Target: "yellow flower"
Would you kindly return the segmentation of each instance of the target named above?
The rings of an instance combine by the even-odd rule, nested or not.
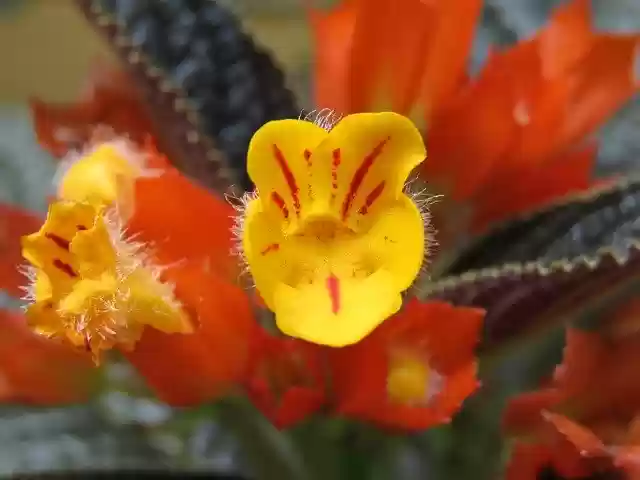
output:
[[[170,333],[186,333],[192,330],[187,316],[174,297],[172,288],[158,280],[158,269],[152,266],[141,250],[141,246],[125,240],[104,206],[59,200],[50,205],[48,217],[40,231],[23,238],[23,255],[31,265],[30,273],[33,282],[28,296],[31,301],[26,310],[28,321],[34,330],[44,335],[64,338],[73,345],[83,347],[92,352],[97,361],[101,352],[116,345],[130,349],[139,338],[145,325]]]
[[[135,181],[138,177],[148,175],[152,171],[145,168],[145,153],[138,150],[124,139],[115,139],[97,145],[75,158],[68,159],[64,164],[57,187],[57,195],[59,199],[80,202],[90,203],[96,205],[112,205],[117,207],[120,218],[127,219],[132,214],[134,206]]]
[[[249,146],[247,170],[257,189],[258,195],[248,201],[242,225],[241,241],[245,258],[258,290],[269,308],[275,312],[277,325],[286,334],[312,342],[332,346],[342,346],[358,342],[402,306],[401,292],[409,288],[419,273],[425,252],[424,220],[418,208],[403,190],[409,173],[426,158],[426,153],[421,134],[408,118],[392,113],[346,115],[330,132],[313,123],[301,120],[278,120],[264,125],[254,136]]]

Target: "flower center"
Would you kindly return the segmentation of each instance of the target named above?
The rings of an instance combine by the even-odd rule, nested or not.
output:
[[[419,355],[406,353],[391,355],[388,366],[387,387],[387,395],[392,402],[408,405],[419,405],[427,403],[430,399],[437,391],[437,385],[441,378],[439,374],[429,366],[428,362]]]
[[[319,217],[317,218],[312,218],[304,223],[298,234],[300,236],[310,238],[325,244],[341,240],[345,240],[356,235],[355,233],[341,222],[335,219],[328,217]]]

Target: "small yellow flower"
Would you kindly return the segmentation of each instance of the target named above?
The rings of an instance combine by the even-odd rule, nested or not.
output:
[[[68,201],[57,201],[50,205],[48,217],[40,231],[23,238],[23,255],[32,266],[29,271],[32,281],[28,297],[31,302],[26,309],[27,319],[34,330],[47,336],[64,338],[73,345],[86,348],[98,359],[101,351],[112,348],[116,344],[124,348],[131,348],[147,325],[168,333],[186,333],[192,330],[188,317],[174,297],[172,288],[158,280],[158,269],[152,266],[141,250],[142,246],[125,240],[104,206]]]
[[[124,139],[112,139],[112,140],[97,144],[81,154],[68,159],[63,163],[62,170],[59,174],[60,179],[57,186],[57,195],[59,199],[93,204],[115,206],[121,218],[128,219],[134,211],[135,182],[138,177],[148,176],[154,172],[145,166],[146,158],[145,153]]]
[[[263,126],[253,137],[248,152],[248,173],[257,187],[258,195],[247,203],[241,231],[243,252],[258,290],[269,308],[275,312],[277,325],[286,334],[324,345],[343,346],[357,342],[401,308],[401,292],[410,287],[420,270],[425,252],[424,220],[418,208],[403,190],[409,173],[426,158],[426,153],[421,134],[408,118],[392,113],[346,115],[330,132],[311,122],[300,120],[273,121]]]

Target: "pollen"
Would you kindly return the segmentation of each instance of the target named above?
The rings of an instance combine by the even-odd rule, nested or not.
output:
[[[387,394],[390,401],[405,405],[424,405],[437,393],[440,376],[420,355],[408,353],[393,354],[389,359],[387,382]]]

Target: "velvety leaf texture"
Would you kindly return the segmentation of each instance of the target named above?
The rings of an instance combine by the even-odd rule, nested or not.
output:
[[[570,318],[572,311],[584,310],[601,298],[639,288],[640,276],[640,180],[627,179],[608,187],[602,187],[500,227],[486,235],[459,257],[450,270],[449,275],[424,286],[422,294],[426,297],[448,300],[456,304],[480,306],[487,309],[485,348],[497,346],[533,329],[543,327],[558,318]]]
[[[217,174],[228,181],[237,175],[245,188],[249,182],[245,172],[246,153],[250,138],[258,128],[269,120],[296,117],[299,111],[292,93],[285,85],[284,75],[265,51],[256,46],[251,37],[243,32],[237,19],[223,7],[210,0],[177,1],[173,0],[154,1],[142,0],[112,1],[76,0],[90,20],[103,31],[139,81],[148,97],[152,112],[163,134],[175,132],[177,152],[184,161],[179,165],[184,171],[220,189],[215,179],[201,176],[223,161],[211,152],[193,152],[199,142],[197,134],[214,138],[216,147],[228,158],[233,175],[219,165]],[[183,93],[190,106],[176,100]],[[178,116],[186,116],[192,125],[188,127]]]

